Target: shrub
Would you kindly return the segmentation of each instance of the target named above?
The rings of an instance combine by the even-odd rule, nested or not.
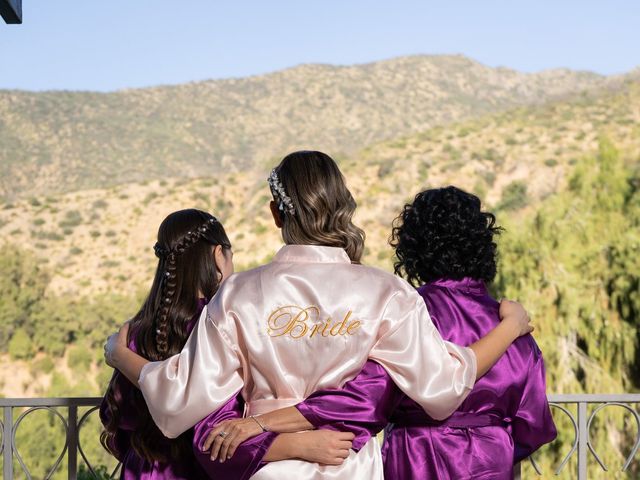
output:
[[[13,334],[8,346],[8,351],[12,359],[26,359],[31,358],[33,351],[33,345],[31,339],[25,330],[19,327]]]
[[[522,208],[527,205],[528,201],[527,190],[526,184],[522,181],[514,181],[505,187],[502,193],[502,198],[498,206],[499,209],[506,210],[516,210]]]
[[[78,370],[85,371],[89,369],[91,365],[92,361],[92,357],[90,349],[83,346],[72,346],[68,352],[67,363],[69,367],[74,370]]]
[[[59,222],[59,226],[64,229],[68,229],[73,228],[81,224],[83,220],[81,215],[79,211],[75,210],[71,210],[66,212],[64,218]]]
[[[391,160],[387,160],[389,161],[385,161],[380,164],[378,170],[377,175],[379,179],[383,179],[393,172],[394,170],[395,165],[395,161]]]
[[[31,234],[34,238],[42,240],[46,240],[59,241],[63,240],[63,236],[56,232],[50,231],[38,230],[40,231],[32,231]]]
[[[151,192],[147,194],[142,203],[146,206],[147,205],[152,201],[159,197],[158,193],[154,192]]]
[[[31,366],[31,370],[32,374],[36,374],[41,373],[47,374],[51,373],[54,369],[55,365],[53,361],[49,356],[45,356],[33,362]]]
[[[267,232],[268,228],[264,225],[260,224],[256,224],[253,229],[253,233],[254,233],[257,235],[261,235]]]

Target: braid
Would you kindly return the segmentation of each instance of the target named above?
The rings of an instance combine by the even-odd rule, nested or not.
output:
[[[214,218],[210,218],[194,232],[190,231],[178,240],[174,248],[167,250],[157,243],[154,245],[154,251],[159,258],[166,261],[166,265],[162,283],[162,299],[156,317],[156,340],[158,353],[162,359],[166,358],[169,346],[168,341],[169,319],[169,315],[176,291],[176,260],[178,256],[183,254],[189,248],[197,243],[213,224],[218,221]]]

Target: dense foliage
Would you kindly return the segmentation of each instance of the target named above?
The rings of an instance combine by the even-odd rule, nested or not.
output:
[[[535,335],[545,355],[548,391],[554,393],[617,393],[637,391],[640,387],[640,232],[640,177],[637,161],[626,165],[621,156],[609,142],[602,141],[597,156],[582,159],[572,175],[566,190],[550,198],[536,211],[522,222],[512,218],[500,245],[501,261],[495,288],[498,294],[523,300],[532,313],[536,327]],[[592,444],[600,456],[614,469],[619,469],[632,448],[636,427],[630,415],[622,416],[622,409],[608,408],[597,415],[591,431]],[[568,452],[573,440],[571,424],[556,410],[556,418],[564,433],[552,448],[552,455],[545,456],[543,463],[557,465]],[[593,479],[599,470],[594,460],[592,464]],[[628,478],[638,474],[637,465]]]

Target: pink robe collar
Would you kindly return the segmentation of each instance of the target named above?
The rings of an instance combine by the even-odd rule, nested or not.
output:
[[[352,263],[344,249],[337,247],[310,245],[285,245],[278,251],[273,260],[274,262],[289,263]]]

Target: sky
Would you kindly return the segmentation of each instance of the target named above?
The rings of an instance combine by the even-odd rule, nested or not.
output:
[[[623,73],[640,65],[640,0],[528,0],[449,0],[445,1],[373,0],[222,1],[216,0],[23,0],[23,25],[7,25],[0,21],[0,88],[35,90],[61,89],[110,91],[119,89],[262,74],[305,63],[356,64],[415,54],[463,54],[489,66],[504,66],[527,72],[559,67],[593,71],[603,74]]]

